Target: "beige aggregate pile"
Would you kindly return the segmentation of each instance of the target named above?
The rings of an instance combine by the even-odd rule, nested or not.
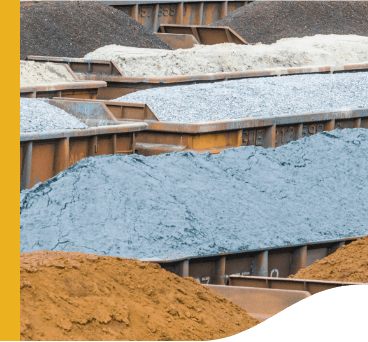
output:
[[[66,67],[67,66],[54,63],[41,63],[30,61],[20,61],[20,87],[30,86],[34,86],[55,84],[69,82],[73,82],[76,80],[73,76]]]
[[[145,77],[190,75],[229,72],[236,72],[274,68],[329,65],[336,66],[346,64],[364,62],[368,61],[368,37],[352,35],[316,35],[302,38],[288,38],[282,39],[273,44],[241,45],[229,43],[214,45],[198,45],[190,49],[168,50],[136,48],[114,45],[107,45],[87,54],[85,58],[101,60],[112,60],[116,62],[126,76]]]

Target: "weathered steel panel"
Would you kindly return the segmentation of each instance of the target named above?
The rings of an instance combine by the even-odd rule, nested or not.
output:
[[[42,141],[43,142],[35,143],[33,144],[32,159],[30,186],[31,187],[40,182],[43,182],[53,177],[54,175],[54,165],[56,146],[56,141],[50,141],[46,142]]]
[[[308,266],[314,263],[315,261],[320,260],[327,256],[328,254],[328,248],[326,247],[322,247],[324,248],[309,249],[308,251],[306,263],[306,266]]]
[[[211,261],[194,262],[189,264],[189,276],[192,277],[202,284],[213,284],[214,282],[215,270],[215,260],[209,260]]]
[[[194,45],[199,44],[195,37],[193,35],[185,34],[181,34],[161,33],[156,33],[157,36],[175,50],[178,49],[189,49],[194,47]]]
[[[283,252],[279,252],[275,253],[274,251],[269,251],[268,258],[268,276],[271,277],[275,277],[277,278],[282,277],[286,277],[290,275],[291,253],[292,252],[287,251]]]
[[[309,292],[303,291],[296,291],[273,289],[249,288],[248,287],[234,286],[206,285],[209,289],[230,300],[242,308],[247,311],[247,313],[253,317],[262,319],[261,321],[266,319],[274,315],[297,302],[310,296]]]

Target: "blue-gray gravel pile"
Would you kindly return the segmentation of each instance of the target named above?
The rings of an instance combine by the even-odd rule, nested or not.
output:
[[[359,73],[299,75],[263,78],[252,78],[222,82],[158,88],[144,90],[129,94],[117,99],[117,101],[140,103],[147,103],[158,117],[162,121],[181,123],[190,123],[258,117],[266,117],[312,113],[347,109],[368,108],[368,73],[361,72]]]
[[[20,98],[20,133],[34,132],[53,131],[72,129],[87,129],[87,126],[72,115],[63,110],[51,105],[40,99],[36,99]]]
[[[368,129],[347,129],[341,131],[325,132],[275,149],[271,148],[242,147],[225,151],[217,155],[184,152],[148,157],[135,155],[127,156],[103,156],[84,159],[53,178],[21,193],[20,208],[20,252],[43,250],[75,251],[133,258],[167,258],[228,252],[364,235],[368,233]]]

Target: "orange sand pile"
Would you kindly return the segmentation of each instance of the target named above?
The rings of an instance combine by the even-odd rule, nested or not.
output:
[[[137,260],[101,256],[89,254],[64,252],[43,252],[26,253],[20,256],[21,340],[211,340],[227,337],[253,327],[259,322],[250,316],[241,308],[198,283],[192,278],[181,278],[160,268],[157,264],[144,263]]]
[[[334,253],[326,257],[299,271],[294,275],[288,278],[307,279],[313,279],[334,281],[359,282],[368,283],[368,236],[343,246]]]

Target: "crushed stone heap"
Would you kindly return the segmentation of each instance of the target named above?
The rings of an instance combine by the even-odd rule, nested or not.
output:
[[[131,340],[135,341],[176,340],[214,340],[230,336],[253,327],[259,322],[250,316],[241,308],[198,283],[192,278],[181,278],[160,268],[157,264],[144,263],[140,261],[78,253],[54,252],[37,252],[20,255],[20,326],[21,340],[71,340],[75,341],[98,340]]]
[[[89,128],[87,125],[80,121],[72,115],[63,110],[48,103],[40,99],[20,98],[20,133],[40,132],[49,131],[55,131],[73,129],[85,129]]]
[[[305,268],[298,271],[295,275],[289,276],[289,278],[302,279],[311,279],[332,281],[355,282],[368,283],[368,236],[363,237],[363,238],[343,246],[332,254],[320,260]]]
[[[121,11],[110,6],[96,1],[76,1],[68,3],[42,3],[29,6],[20,6],[20,59],[24,59],[29,55],[64,57],[82,57],[87,53],[105,45],[114,44],[136,47],[162,49],[172,49],[155,34]]]
[[[147,157],[138,155],[122,156],[103,156],[86,158],[49,180],[21,193],[20,204],[20,252],[30,252],[40,250],[50,250],[75,251],[130,258],[172,259],[182,257],[213,254],[288,245],[366,235],[368,231],[368,177],[368,130],[360,128],[325,132],[275,148],[242,147],[226,150],[217,155],[183,152]]]
[[[253,70],[258,70],[307,66],[318,66],[322,65],[339,66],[353,63],[368,62],[368,37],[352,35],[318,35],[310,37],[283,39],[271,45],[239,45],[231,43],[212,45],[197,45],[190,49],[180,49],[171,51],[154,49],[144,49],[115,45],[106,45],[85,55],[85,58],[100,60],[113,60],[126,76],[143,77],[154,77],[194,75],[229,72],[243,72]]]
[[[329,34],[368,36],[368,2],[364,1],[255,1],[250,4],[243,6],[225,17],[212,24],[214,26],[228,26],[250,43],[254,43],[261,42],[267,44],[271,44],[282,38],[298,37],[302,37],[320,34],[328,35]]]
[[[249,118],[256,118],[326,112],[362,108],[368,108],[368,73],[360,71],[360,73],[300,75],[259,78],[252,78],[222,82],[176,86],[168,88],[164,87],[143,90],[128,94],[115,100],[130,103],[147,103],[161,121],[180,123],[192,123]]]

